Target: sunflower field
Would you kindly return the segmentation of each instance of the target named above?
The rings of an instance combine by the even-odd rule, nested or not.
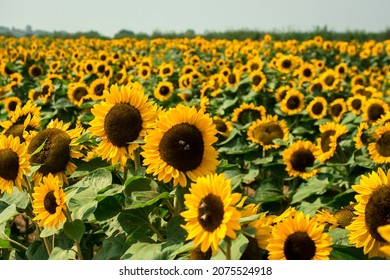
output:
[[[390,254],[390,41],[330,41],[317,36],[305,41],[292,40],[278,41],[268,34],[260,40],[207,40],[203,37],[172,39],[64,39],[25,37],[21,38],[0,37],[0,259],[13,260],[121,259],[152,260],[224,259],[245,260],[309,259],[324,260],[388,259]]]

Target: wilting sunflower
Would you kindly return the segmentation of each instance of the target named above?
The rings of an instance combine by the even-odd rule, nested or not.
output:
[[[288,148],[284,150],[283,154],[282,154],[284,162],[286,166],[286,170],[290,177],[299,176],[303,179],[307,179],[316,175],[319,171],[319,169],[312,169],[314,165],[316,159],[315,154],[317,151],[317,147],[310,141],[299,140],[291,144]]]
[[[39,221],[39,227],[57,228],[66,221],[64,210],[66,207],[66,196],[62,188],[62,181],[56,177],[51,174],[47,176],[43,177],[43,181],[36,187],[34,187],[33,200],[33,212],[36,216],[32,220]]]
[[[343,135],[348,132],[346,125],[333,122],[326,122],[328,123],[321,124],[319,128],[321,134],[319,138],[317,138],[317,146],[318,148],[315,153],[315,157],[321,162],[325,162],[329,158],[333,157],[337,147],[339,137]]]
[[[366,101],[366,97],[362,95],[358,94],[355,95],[350,97],[349,97],[346,102],[348,110],[356,115],[360,115],[364,106]]]
[[[387,103],[384,100],[376,98],[370,98],[365,102],[365,106],[363,108],[363,121],[366,121],[370,123],[375,122],[379,119],[389,111],[389,107]]]
[[[29,172],[29,161],[30,157],[27,153],[27,147],[25,143],[21,143],[18,137],[9,136],[1,135],[0,138],[0,192],[2,193],[6,192],[11,194],[14,186],[21,190],[24,183],[24,178],[22,177]]]
[[[266,109],[262,106],[255,106],[254,103],[246,104],[248,103],[242,103],[239,108],[235,108],[233,112],[232,118],[232,122],[237,122],[243,125],[245,125],[262,118],[265,117],[266,113]]]
[[[381,226],[377,228],[378,233],[379,233],[384,240],[386,240],[388,245],[381,246],[380,251],[384,253],[387,257],[388,258],[390,258],[390,244],[389,246],[390,240],[390,223],[389,225]]]
[[[248,140],[259,144],[266,150],[274,148],[275,149],[279,148],[279,145],[273,142],[274,139],[281,139],[287,142],[289,131],[286,122],[283,120],[278,121],[278,116],[267,115],[267,116],[253,122],[251,126],[248,128],[247,137]]]
[[[184,195],[185,200],[184,204],[189,209],[181,213],[187,223],[183,227],[188,233],[187,240],[194,239],[194,247],[200,246],[202,252],[206,252],[211,247],[213,253],[217,252],[220,240],[226,236],[232,239],[236,239],[236,231],[241,228],[238,220],[240,217],[240,212],[235,208],[235,204],[240,200],[241,195],[236,193],[232,194],[230,180],[226,180],[223,174],[210,174],[203,177],[199,177],[196,182],[191,184],[190,193]]]
[[[304,102],[304,95],[300,91],[293,89],[289,89],[291,90],[288,90],[285,97],[280,103],[280,107],[281,111],[288,115],[293,115],[297,114],[303,110],[305,105]]]
[[[328,113],[332,118],[334,122],[340,122],[341,119],[344,114],[347,110],[347,106],[343,98],[338,98],[329,104]]]
[[[104,91],[107,90],[108,90],[109,80],[106,78],[98,78],[93,81],[89,87],[89,96],[94,100],[100,100],[104,99]]]
[[[4,107],[9,114],[15,111],[17,107],[22,105],[22,103],[21,99],[15,96],[13,97],[9,97],[1,101],[4,103]]]
[[[110,90],[104,93],[105,99],[101,104],[96,104],[91,110],[92,114],[94,115],[95,119],[91,121],[89,131],[94,135],[102,139],[97,148],[97,153],[101,155],[102,159],[110,161],[113,165],[119,162],[122,167],[125,166],[128,158],[133,156],[132,153],[139,145],[131,142],[141,139],[146,135],[146,131],[150,128],[156,116],[156,107],[152,102],[148,102],[148,97],[144,94],[141,83],[134,83],[130,85],[118,87],[117,85],[111,85]]]
[[[42,165],[34,174],[32,178],[36,184],[41,181],[42,177],[51,174],[60,178],[63,182],[67,182],[65,171],[71,174],[75,171],[76,165],[69,160],[82,157],[83,153],[79,152],[80,146],[76,143],[83,133],[82,127],[78,125],[73,129],[69,129],[70,123],[63,124],[63,122],[57,119],[51,121],[44,130],[41,131],[32,138],[28,147],[28,152],[31,156],[30,163]]]
[[[362,175],[359,184],[351,186],[357,193],[355,197],[357,204],[354,208],[357,216],[352,223],[345,228],[350,231],[349,238],[350,243],[358,248],[363,247],[364,254],[368,254],[370,258],[376,256],[383,257],[383,253],[380,250],[380,246],[385,244],[386,240],[378,233],[378,227],[386,225],[390,223],[390,172],[386,173],[379,167],[378,172],[372,171],[368,176]]]
[[[289,216],[274,226],[272,232],[272,236],[268,241],[269,243],[266,248],[269,252],[269,260],[327,260],[332,249],[331,237],[326,233],[324,233],[324,225],[319,225],[315,218],[310,219],[309,215],[304,216],[303,212],[298,212],[293,216]]]
[[[170,82],[166,82],[162,81],[161,83],[160,81],[154,91],[154,97],[159,100],[162,101],[168,100],[172,95],[174,90],[174,87],[172,83]]]
[[[17,106],[14,112],[10,116],[9,120],[2,122],[0,124],[4,129],[3,134],[7,136],[12,135],[15,137],[19,137],[21,142],[24,142],[26,139],[35,134],[34,132],[38,130],[40,126],[40,108],[36,104],[32,104],[29,99],[23,107]]]
[[[368,144],[368,140],[369,136],[367,132],[367,131],[369,128],[368,124],[365,122],[361,122],[359,125],[356,136],[352,139],[355,143],[355,147],[357,150],[360,149]]]
[[[213,119],[213,123],[214,123],[218,134],[221,135],[226,138],[228,137],[233,129],[233,124],[225,118],[222,118],[218,116],[214,116]]]
[[[67,95],[69,99],[73,104],[77,106],[81,106],[84,100],[85,99],[89,97],[89,89],[87,85],[85,83],[81,82],[76,82],[78,83],[70,83],[68,86],[68,90]]]
[[[252,90],[258,92],[260,92],[263,88],[267,81],[265,74],[260,70],[256,70],[250,73],[250,77],[252,81]]]
[[[326,116],[327,112],[327,102],[325,98],[321,96],[317,96],[307,105],[306,109],[309,113],[310,117],[311,117],[318,120],[323,118]]]
[[[374,162],[381,164],[390,162],[390,123],[387,123],[383,125],[378,127],[374,132],[372,136],[374,137],[375,141],[368,144],[368,151],[370,155]]]
[[[193,182],[199,177],[214,172],[218,164],[218,153],[211,145],[217,141],[216,133],[217,132],[210,116],[201,111],[197,111],[194,107],[190,107],[179,104],[176,108],[171,108],[165,113],[159,117],[155,124],[155,129],[151,130],[145,138],[146,143],[143,147],[144,151],[141,154],[144,158],[143,164],[148,166],[146,172],[154,176],[158,176],[158,180],[164,181],[166,183],[173,179],[173,186],[180,184],[183,188],[187,186],[187,175]]]

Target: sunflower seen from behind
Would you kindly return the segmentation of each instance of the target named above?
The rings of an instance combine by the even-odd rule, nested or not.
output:
[[[20,190],[22,190],[22,186],[25,182],[23,177],[29,172],[30,164],[29,162],[30,156],[27,152],[27,147],[25,143],[21,143],[19,137],[1,135],[0,138],[0,193],[12,193],[13,187],[16,186]]]
[[[349,231],[349,243],[359,248],[363,248],[364,254],[368,254],[369,257],[384,257],[384,254],[380,251],[380,247],[386,243],[386,240],[382,237],[378,231],[379,227],[386,225],[390,223],[390,172],[385,173],[380,167],[377,172],[373,171],[367,175],[362,175],[358,184],[352,186],[353,190],[358,194],[354,196],[358,204],[354,208],[357,216],[350,225],[345,228]]]
[[[210,247],[213,253],[217,252],[220,241],[227,236],[232,239],[236,238],[236,231],[241,229],[239,222],[240,213],[235,206],[241,198],[241,194],[232,193],[230,180],[226,179],[223,174],[211,174],[198,178],[195,183],[191,183],[190,193],[184,195],[184,203],[188,210],[181,213],[181,216],[185,218],[186,225],[182,226],[188,233],[187,240],[194,239],[194,247],[200,246],[202,252],[206,252]]]
[[[303,212],[298,212],[294,215],[290,215],[275,225],[272,230],[272,237],[268,239],[268,244],[266,248],[269,252],[269,260],[328,260],[332,247],[331,237],[326,233],[324,233],[324,225],[319,225],[315,218],[312,218],[308,215],[304,216]]]
[[[35,221],[39,221],[39,226],[47,228],[59,228],[61,224],[65,223],[66,219],[64,212],[66,205],[66,196],[62,188],[62,182],[59,178],[50,174],[47,176],[43,177],[43,181],[38,186],[34,187],[34,193],[32,194],[33,200],[33,212],[36,216],[32,219]]]
[[[109,91],[104,92],[105,100],[93,107],[91,111],[95,118],[90,123],[91,127],[89,129],[93,136],[101,138],[95,152],[100,155],[103,160],[108,160],[113,165],[119,162],[122,167],[126,165],[127,159],[132,157],[133,151],[138,148],[138,144],[132,142],[141,139],[145,136],[147,131],[151,126],[156,117],[156,105],[149,101],[143,90],[142,85],[138,83],[134,83],[127,86],[122,86],[112,85]]]
[[[166,183],[172,180],[174,186],[179,184],[183,187],[187,187],[187,177],[193,181],[198,177],[213,173],[219,163],[217,159],[218,153],[212,145],[217,141],[217,131],[211,117],[202,111],[197,111],[194,107],[190,107],[179,104],[178,106],[171,108],[159,117],[155,124],[155,128],[149,132],[145,139],[146,143],[141,154],[144,158],[143,165],[147,166],[146,173],[152,174],[162,181]]]

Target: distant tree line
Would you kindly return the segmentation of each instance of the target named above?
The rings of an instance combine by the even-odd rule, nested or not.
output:
[[[390,27],[381,32],[349,31],[341,32],[337,32],[330,30],[325,26],[316,28],[311,31],[301,32],[303,31],[262,31],[246,29],[242,29],[222,31],[207,31],[202,34],[197,34],[194,30],[189,29],[184,32],[164,32],[156,30],[150,34],[143,32],[136,32],[129,30],[123,29],[116,33],[113,38],[117,39],[129,37],[139,39],[144,39],[165,38],[169,39],[176,38],[193,38],[199,35],[208,40],[212,39],[243,40],[248,39],[255,40],[259,40],[263,38],[265,34],[270,34],[276,40],[284,40],[295,39],[301,41],[312,39],[315,35],[320,35],[326,40],[351,41],[351,40],[364,41],[370,40],[381,41],[390,39]],[[26,37],[35,36],[39,38],[46,37],[66,39],[67,38],[78,38],[82,36],[88,38],[112,39],[110,37],[104,36],[95,31],[70,33],[65,31],[55,31],[51,32],[43,30],[33,30],[31,26],[27,25],[25,30],[0,26],[0,35],[8,37]]]

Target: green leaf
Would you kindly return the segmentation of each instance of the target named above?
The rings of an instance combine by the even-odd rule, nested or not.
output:
[[[84,224],[81,220],[77,219],[72,222],[66,221],[63,228],[65,233],[69,238],[73,240],[80,241],[85,232],[85,228]]]
[[[368,256],[363,253],[363,249],[362,248],[358,248],[340,245],[332,245],[333,250],[330,253],[330,259],[333,260],[367,260]]]
[[[284,197],[284,196],[280,188],[269,182],[264,182],[256,191],[255,195],[255,199],[260,202],[269,202],[276,201]]]
[[[42,240],[36,240],[32,242],[28,248],[26,255],[29,260],[47,260],[49,256],[48,255],[47,251],[44,244]]]
[[[76,188],[82,188],[95,190],[97,192],[107,186],[112,184],[112,176],[111,172],[105,169],[101,168],[95,170],[82,179],[74,185],[71,187]]]
[[[316,212],[318,210],[326,205],[322,202],[320,197],[319,197],[314,201],[312,202],[302,201],[300,205],[296,206],[298,210],[303,212],[305,215],[310,214],[308,215],[313,216]]]
[[[99,249],[96,254],[93,258],[93,260],[118,260],[123,254],[127,248],[126,243],[126,237],[123,233],[119,235],[114,237],[113,236],[109,238],[104,240],[102,245]]]
[[[179,244],[168,246],[164,243],[157,244],[151,243],[146,243],[140,242],[132,245],[124,254],[121,258],[122,260],[126,259],[133,260],[167,260],[172,259],[172,254],[182,246]]]
[[[76,259],[76,253],[75,249],[64,249],[60,247],[55,247],[52,251],[49,257],[49,260],[72,260]]]
[[[180,216],[179,216],[171,218],[168,222],[167,227],[167,244],[175,244],[184,243],[187,236],[187,231],[180,226],[185,224],[184,218]]]
[[[15,204],[11,204],[13,205],[8,206],[5,210],[0,213],[0,224],[5,223],[15,216],[19,214],[19,213],[16,209],[16,208]]]
[[[44,147],[47,140],[46,138],[43,143],[30,155],[32,156],[39,153],[40,152],[41,152]]]
[[[131,205],[127,206],[126,209],[132,209],[141,208],[152,205],[161,199],[168,198],[171,196],[168,192],[164,192],[160,194],[158,192],[154,191],[133,191],[131,195],[131,201],[132,201]]]
[[[0,237],[0,249],[8,249],[12,248],[12,247],[9,241],[4,239],[1,239]]]
[[[329,184],[329,182],[327,178],[323,179],[325,180],[320,180],[316,177],[311,177],[313,178],[308,179],[306,183],[301,184],[298,188],[296,193],[293,195],[291,204],[296,204],[294,203],[300,202],[306,198],[314,194],[320,194],[318,195],[325,193],[326,189],[326,188]]]
[[[232,260],[239,260],[241,256],[245,250],[249,242],[247,238],[242,234],[238,233],[236,239],[232,240],[231,241],[231,256]],[[216,254],[211,257],[211,260],[226,260],[226,257],[222,250],[218,250]],[[226,246],[227,244],[225,238],[220,244],[224,251],[226,251]]]
[[[87,175],[88,174],[92,171],[96,170],[100,168],[103,168],[108,166],[107,162],[102,160],[99,158],[93,158],[93,159],[87,162],[83,161],[81,161],[77,164],[77,168],[74,173],[69,177],[71,178],[75,178]]]
[[[347,230],[339,228],[336,228],[329,231],[329,235],[331,236],[333,244],[338,245],[350,246],[348,239],[348,236],[350,232]]]
[[[69,207],[71,211],[73,219],[77,219],[86,220],[93,214],[97,207],[98,202],[96,198],[97,194],[96,190],[90,189],[86,189],[72,196],[72,197],[69,201]]]
[[[24,209],[28,208],[27,207],[30,203],[30,201],[28,193],[24,191],[19,191],[17,187],[13,187],[13,190],[11,194],[6,193],[5,192],[0,200],[10,205],[14,204],[17,208]]]

